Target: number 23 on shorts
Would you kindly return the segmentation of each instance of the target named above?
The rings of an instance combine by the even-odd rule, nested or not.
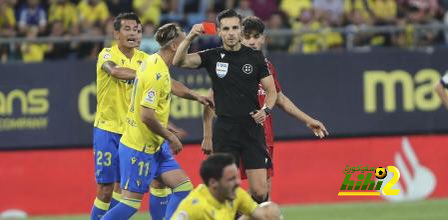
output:
[[[112,158],[112,154],[109,152],[98,151],[93,153],[96,158],[96,164],[100,166],[110,166],[111,164]]]

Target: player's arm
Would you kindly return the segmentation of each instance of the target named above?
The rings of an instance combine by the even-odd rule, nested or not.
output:
[[[261,81],[260,81],[263,88],[266,92],[265,106],[271,109],[273,108],[276,102],[277,97],[277,93],[273,77],[271,76],[273,75],[269,75],[269,76],[262,78]]]
[[[276,102],[277,97],[277,93],[274,81],[272,75],[268,75],[260,80],[260,82],[262,86],[266,93],[265,103],[263,107],[252,115],[253,119],[258,123],[263,123],[266,118],[268,113],[264,110],[268,108],[268,112],[270,112],[274,106]]]
[[[448,109],[448,96],[446,92],[445,86],[444,79],[443,79],[438,83],[437,83],[435,87],[435,91],[442,101],[442,102],[446,109]],[[447,78],[448,78],[448,77],[444,76],[443,78]]]
[[[283,92],[279,92],[277,98],[276,105],[285,112],[287,113],[296,119],[303,122],[304,123],[312,130],[315,135],[321,138],[325,137],[328,133],[328,132],[323,124],[319,121],[311,117],[307,114],[299,109]]]
[[[198,68],[201,64],[202,61],[200,55],[197,53],[186,54],[188,53],[188,49],[192,42],[196,37],[201,35],[204,32],[202,24],[195,24],[192,28],[190,32],[186,37],[181,43],[177,49],[176,53],[173,60],[173,65],[185,68]]]
[[[178,81],[171,78],[171,81],[172,93],[176,96],[186,99],[197,101],[206,106],[212,106],[213,108],[213,100],[207,97],[199,95],[199,94],[185,86],[184,84]]]
[[[239,220],[263,220],[267,219],[272,220],[281,220],[282,216],[279,208],[277,204],[270,202],[266,202],[261,204],[254,210],[250,216],[245,215],[239,218]]]
[[[141,115],[142,122],[154,133],[160,136],[161,136],[170,142],[170,146],[174,154],[175,154],[179,153],[182,149],[182,145],[176,135],[171,132],[161,124],[158,120],[156,116],[155,110],[153,109],[142,106]]]
[[[177,126],[173,123],[172,122],[168,122],[168,124],[167,129],[178,137],[179,141],[180,140],[186,137],[188,134],[185,130]]]
[[[103,63],[102,68],[103,70],[112,76],[119,79],[126,80],[131,80],[135,78],[136,72],[135,70],[128,68],[122,67],[118,67],[114,62],[110,61],[107,61]]]
[[[213,148],[212,141],[213,131],[212,129],[213,119],[215,116],[214,110],[210,107],[209,106],[205,106],[203,112],[203,140],[201,144],[201,148],[204,154],[209,154],[213,153]],[[211,89],[209,97],[212,99],[213,95],[213,91]]]
[[[144,92],[143,97],[140,101],[141,114],[140,115],[142,122],[154,133],[164,138],[170,142],[170,147],[173,153],[176,154],[182,150],[182,145],[176,135],[171,132],[161,124],[157,117],[155,110],[159,107],[160,100],[167,99],[162,94],[163,88],[167,85],[164,84],[165,80],[156,80],[156,77],[148,77],[148,74],[144,75],[138,82],[143,84]]]
[[[250,219],[257,220],[266,220],[264,219],[274,220],[281,219],[281,215],[280,211],[278,207],[275,203],[269,202],[265,202],[258,205],[251,197],[248,193],[241,188],[236,189],[236,198],[235,202],[237,206],[239,212],[245,215],[238,219],[241,220],[246,220]]]

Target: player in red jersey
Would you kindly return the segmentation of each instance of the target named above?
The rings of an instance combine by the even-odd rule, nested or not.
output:
[[[308,128],[310,128],[317,137],[322,138],[328,135],[328,133],[323,123],[311,117],[299,109],[282,91],[280,84],[278,80],[276,71],[272,63],[266,60],[270,72],[273,76],[278,95],[276,105],[281,109],[296,119],[306,124]],[[264,31],[265,27],[264,23],[259,18],[254,16],[251,16],[244,19],[242,23],[243,31],[242,44],[256,50],[261,50],[265,41]],[[203,124],[204,128],[203,141],[201,145],[202,150],[205,154],[209,154],[213,152],[212,143],[212,120],[214,116],[213,109],[205,107],[204,110]],[[274,137],[272,121],[272,117],[268,116],[263,124],[265,132],[266,146],[272,160],[273,159],[274,141]],[[258,93],[260,107],[264,105],[265,94],[264,90],[260,86]],[[271,187],[271,178],[273,175],[273,168],[268,169],[268,188],[270,193]],[[244,169],[240,167],[241,175],[242,179],[247,179]],[[249,183],[249,188],[258,187],[255,183]]]

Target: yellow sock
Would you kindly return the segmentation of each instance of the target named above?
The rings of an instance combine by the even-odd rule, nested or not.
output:
[[[98,208],[99,209],[106,211],[109,209],[110,203],[106,203],[102,201],[97,198],[95,198],[94,202],[94,206]]]
[[[121,200],[122,196],[121,194],[114,191],[112,195],[112,198],[119,202]]]

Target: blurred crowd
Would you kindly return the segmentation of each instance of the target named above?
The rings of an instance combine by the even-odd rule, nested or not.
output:
[[[352,32],[349,39],[354,47],[386,47],[393,46],[406,48],[444,43],[444,32],[436,29],[418,29],[416,26],[448,23],[448,0],[0,0],[0,38],[24,37],[30,41],[20,44],[0,44],[0,56],[2,63],[11,60],[22,60],[26,62],[39,62],[45,59],[96,59],[99,50],[105,46],[110,46],[111,42],[36,43],[32,40],[42,36],[61,37],[79,36],[88,39],[92,37],[113,36],[113,17],[122,12],[135,11],[142,21],[144,38],[141,49],[149,53],[157,52],[159,45],[151,38],[159,25],[169,22],[179,22],[187,31],[193,24],[205,21],[214,22],[217,13],[223,9],[234,8],[243,16],[256,15],[265,21],[268,30],[294,30],[294,35],[272,36],[267,38],[267,50],[272,51],[288,51],[292,53],[315,53],[324,51],[345,49],[348,38],[348,33],[334,30],[342,27],[346,30],[362,30],[370,27],[389,25],[400,27],[400,31],[383,33]],[[199,50],[220,45],[219,38],[203,38],[194,44],[192,50]]]

